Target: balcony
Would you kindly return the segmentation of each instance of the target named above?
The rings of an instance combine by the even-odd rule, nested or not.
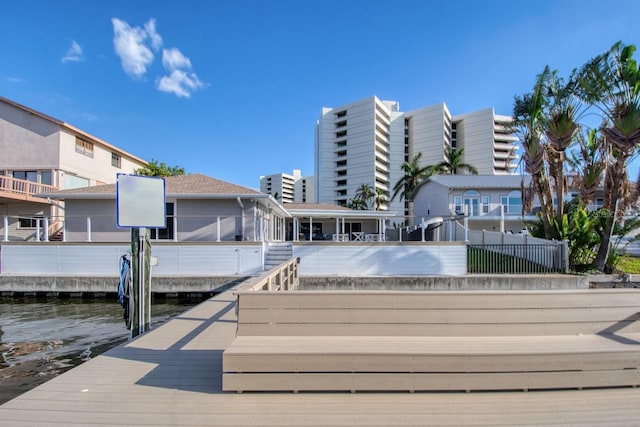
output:
[[[0,200],[5,199],[25,201],[47,204],[48,203],[45,198],[35,197],[34,194],[49,193],[57,191],[58,187],[50,185],[19,179],[4,175],[0,175]]]

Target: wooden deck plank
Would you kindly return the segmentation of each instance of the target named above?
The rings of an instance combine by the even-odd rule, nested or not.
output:
[[[270,424],[295,426],[314,425],[346,426],[357,425],[548,425],[637,425],[640,414],[640,389],[623,388],[533,392],[441,393],[283,393],[222,393],[221,388],[222,351],[235,336],[234,309],[228,310],[228,301],[233,301],[231,291],[214,297],[218,302],[197,307],[197,311],[185,313],[181,318],[188,322],[167,329],[167,337],[163,337],[164,329],[176,319],[153,331],[158,341],[119,347],[80,366],[5,404],[0,407],[0,424],[9,426],[128,425],[217,425],[221,426]],[[189,385],[189,381],[180,381],[184,375],[188,380],[209,377],[209,382]],[[183,338],[176,333],[179,328],[184,332]],[[92,376],[104,377],[100,381],[92,380]],[[176,369],[183,369],[179,375],[174,374]]]

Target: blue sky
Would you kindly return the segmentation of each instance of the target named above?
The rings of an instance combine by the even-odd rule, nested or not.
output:
[[[514,95],[530,91],[536,76],[547,64],[565,76],[590,58],[607,50],[617,40],[640,46],[636,0],[609,2],[587,0],[571,1],[498,1],[360,0],[320,1],[128,1],[23,0],[2,2],[0,18],[0,95],[69,123],[145,159],[156,160],[252,188],[259,187],[259,176],[301,169],[304,176],[313,174],[314,125],[323,106],[335,107],[370,96],[399,101],[402,112],[445,101],[453,115],[493,106],[498,114],[511,114]],[[630,168],[631,179],[636,179],[638,167]]]

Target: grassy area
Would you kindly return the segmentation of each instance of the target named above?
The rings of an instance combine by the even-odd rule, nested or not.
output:
[[[477,248],[470,247],[468,251],[468,259],[467,261],[469,273],[493,274],[513,274],[536,273],[546,273],[550,271],[545,267],[528,261],[524,259]]]
[[[633,274],[640,274],[640,258],[626,255],[621,257],[616,267],[620,270],[626,273]]]

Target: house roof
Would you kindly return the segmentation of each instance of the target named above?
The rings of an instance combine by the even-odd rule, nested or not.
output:
[[[214,196],[221,196],[234,198],[240,196],[267,197],[267,195],[251,189],[223,181],[200,174],[188,174],[184,175],[165,177],[165,189],[167,197],[178,197],[188,195],[192,198],[206,198]],[[63,190],[52,193],[47,193],[39,196],[61,199],[108,198],[115,198],[116,194],[116,184],[107,184],[94,186]]]
[[[323,210],[346,211],[353,211],[346,207],[325,203],[285,203],[284,206],[287,210]]]
[[[4,97],[0,96],[0,101],[13,107],[21,110],[30,114],[41,118],[59,126],[74,134],[82,137],[90,141],[95,142],[109,149],[110,150],[143,164],[147,164],[147,161],[111,144],[76,127],[70,124],[23,105]]]
[[[527,185],[531,177],[528,175],[510,174],[508,175],[437,175],[433,176],[428,180],[449,188],[462,188],[466,189],[475,188],[520,188],[523,178]]]
[[[396,216],[396,212],[384,211],[356,210],[332,204],[302,203],[287,203],[282,206],[294,217],[337,218],[344,217],[366,219],[371,219],[384,218]]]
[[[410,197],[413,200],[422,187],[430,183],[435,183],[447,188],[452,189],[520,189],[523,179],[525,186],[529,185],[531,179],[531,175],[507,174],[503,175],[434,175],[418,185]]]

